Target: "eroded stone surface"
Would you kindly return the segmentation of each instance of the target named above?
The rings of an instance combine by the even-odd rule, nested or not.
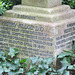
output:
[[[43,58],[48,57],[53,57],[54,55],[54,48],[52,47],[53,45],[53,38],[52,38],[53,36],[51,32],[52,30],[52,24],[49,24],[48,22],[48,24],[44,22],[37,22],[36,20],[36,22],[23,19],[24,20],[13,18],[4,18],[0,17],[0,25],[1,33],[2,37],[1,36],[0,39],[2,38],[3,40],[2,42],[2,39],[0,42],[4,43],[2,44],[6,44],[8,45],[7,47],[18,48],[20,52],[19,57],[20,55],[20,58],[30,57],[34,56],[41,57],[45,57]],[[7,46],[3,45],[0,46],[3,46],[4,51],[5,50],[9,50],[5,48]],[[7,42],[4,41],[6,39],[7,39]],[[47,26],[50,25],[49,27]]]
[[[50,8],[45,8],[35,7],[23,5],[15,5],[12,10],[15,11],[17,11],[28,12],[26,13],[31,12],[37,13],[40,14],[38,13],[47,14],[52,14],[66,11],[68,12],[70,10],[70,6],[66,5],[61,5],[56,7]]]
[[[75,19],[72,18],[72,19],[55,23],[50,23],[44,22],[34,21],[23,19],[21,19],[23,20],[14,18],[2,17],[4,18],[0,17],[0,31],[1,29],[0,36],[0,45],[2,49],[8,51],[9,46],[10,47],[14,48],[18,48],[20,52],[19,57],[22,58],[35,56],[40,57],[45,57],[43,58],[50,57],[56,57],[57,55],[58,54],[62,52],[64,51],[62,50],[70,50],[72,47],[72,41],[75,37]]]
[[[22,0],[22,4],[24,5],[37,7],[41,7],[48,8],[58,6],[62,4],[62,0]]]
[[[37,14],[39,13],[30,12],[16,11],[15,12],[12,10],[8,10],[10,11],[6,11],[4,15],[4,16],[16,18],[28,19],[33,20],[39,21],[52,22],[56,22],[61,20],[68,19],[74,17],[75,13],[75,11],[73,10],[68,10],[68,13],[67,11],[65,12],[61,12],[53,14],[43,14],[41,13]]]

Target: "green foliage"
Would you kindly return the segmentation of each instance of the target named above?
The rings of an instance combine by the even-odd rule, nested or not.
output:
[[[18,63],[22,60],[20,59],[13,58],[15,57],[15,56],[18,52],[18,50],[10,48],[10,51],[7,56],[6,56],[4,52],[0,52],[0,75],[4,73],[8,73],[8,75],[18,75],[23,73],[24,71],[24,69],[22,68],[20,63]]]
[[[10,0],[6,1],[8,0],[5,1],[5,3],[3,0],[0,0],[0,15],[2,15],[8,8],[9,10],[10,5],[11,6],[13,5],[8,1]],[[7,1],[7,4],[6,2]]]
[[[5,6],[5,3],[4,3],[0,0],[0,14],[1,14],[5,13],[3,12],[7,10],[6,9],[4,6]]]
[[[10,48],[10,52],[7,54],[11,56],[12,59],[18,52],[18,50],[16,49]]]
[[[2,0],[6,5],[7,6],[6,9],[11,9],[14,5],[21,4],[21,0]]]
[[[72,49],[75,50],[75,41],[74,39]]]
[[[75,0],[63,0],[62,4],[63,3],[64,4],[71,5],[69,6],[73,9],[75,9]]]
[[[59,54],[58,57],[59,60],[62,64],[62,68],[57,71],[61,74],[59,75],[69,75],[69,70],[75,70],[75,64],[70,63],[75,60],[75,55],[73,51],[64,51],[64,53]]]
[[[21,0],[0,0],[0,15],[1,15],[8,9],[12,9],[13,6],[19,4],[21,4]]]
[[[30,66],[26,74],[27,75],[46,75],[47,74],[51,75],[54,74],[52,73],[57,74],[56,70],[54,69],[52,65],[53,61],[54,58],[48,58],[44,59],[44,58],[43,58],[34,57],[30,58],[31,62]]]
[[[6,56],[4,52],[0,52],[0,75],[6,73],[8,73],[8,75],[17,75],[21,74],[22,75],[22,73],[25,73],[27,75],[46,75],[47,73],[50,74],[54,74],[52,73],[56,74],[57,73],[55,69],[54,69],[52,65],[53,63],[53,59],[55,58],[45,58],[47,59],[35,57],[22,59],[16,59],[16,53],[17,55],[19,51],[16,49],[10,48],[8,55]]]
[[[22,75],[24,72],[24,75],[69,75],[69,71],[71,70],[75,70],[75,63],[71,62],[74,60],[75,60],[75,55],[73,51],[64,51],[64,53],[59,54],[58,57],[59,60],[62,64],[62,68],[58,70],[56,69],[58,68],[54,68],[53,63],[54,58],[43,58],[39,57],[38,59],[38,57],[34,57],[22,59],[19,59],[15,56],[20,52],[16,49],[10,48],[8,55],[6,56],[4,52],[0,52],[0,75],[7,73],[9,74],[7,75]]]

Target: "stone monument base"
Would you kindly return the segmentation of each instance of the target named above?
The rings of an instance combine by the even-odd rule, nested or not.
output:
[[[70,9],[70,7],[65,5],[61,5],[56,7],[51,8],[47,8],[35,7],[20,5],[16,5],[18,6],[14,6],[12,10],[10,10],[6,11],[4,15],[1,17],[0,18],[0,49],[1,51],[5,50],[7,53],[9,49],[9,47],[16,48],[18,48],[20,52],[19,55],[20,58],[30,57],[34,57],[34,56],[46,58],[49,57],[53,57],[57,58],[55,57],[60,53],[64,51],[62,50],[71,50],[72,48],[72,40],[75,39],[75,10]]]
[[[9,47],[15,48],[19,49],[20,53],[19,56],[20,58],[31,57],[35,56],[40,57],[45,57],[43,58],[50,57],[55,57],[61,52],[64,50],[71,50],[72,46],[72,41],[75,37],[75,19],[73,19],[73,18],[66,21],[64,20],[59,23],[60,22],[56,23],[51,23],[43,22],[35,21],[24,19],[11,18],[7,17],[0,17],[0,46],[1,46],[0,50],[3,50],[8,51],[9,49]]]

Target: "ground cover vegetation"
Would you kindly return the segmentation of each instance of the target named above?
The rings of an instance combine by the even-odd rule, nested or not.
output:
[[[0,15],[1,15],[7,10],[12,9],[13,6],[19,4],[21,4],[21,0],[0,0]]]
[[[74,75],[75,75],[75,55],[73,50],[69,51],[64,51],[64,53],[59,54],[57,57],[57,58],[61,63],[62,67],[59,69],[53,65],[53,62],[54,58],[39,58],[41,57],[37,58],[39,57],[34,57],[28,58],[20,59],[16,57],[19,52],[17,49],[10,48],[8,55],[7,55],[2,51],[0,51],[0,75],[71,75],[69,74]],[[75,47],[74,45],[73,48]]]
[[[73,9],[75,9],[75,0],[63,0],[62,3],[67,5],[71,5],[69,6]]]

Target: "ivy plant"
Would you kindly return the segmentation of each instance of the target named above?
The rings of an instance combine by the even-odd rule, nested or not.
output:
[[[7,56],[6,56],[4,52],[0,52],[0,75],[8,73],[8,75],[18,75],[23,73],[24,71],[24,70],[21,65],[20,63],[21,59],[18,59],[14,58],[18,52],[18,50],[16,49],[10,48],[10,50]]]
[[[26,75],[43,75],[50,74],[48,75],[56,74],[57,73],[55,69],[54,69],[52,65],[53,63],[53,59],[55,58],[42,58],[38,57],[40,58],[36,57],[32,57],[30,58],[20,59],[16,58],[16,55],[20,52],[16,49],[10,48],[8,55],[6,56],[4,52],[0,52],[0,75],[4,74],[2,75],[6,74],[11,75],[23,75],[21,74]]]
[[[56,70],[55,70],[52,65],[53,63],[53,59],[55,58],[43,58],[33,57],[29,59],[31,60],[31,62],[30,66],[26,74],[27,75],[48,75],[57,74]]]
[[[62,0],[62,3],[64,4],[71,5],[69,6],[73,9],[75,9],[75,0]]]
[[[64,51],[64,53],[59,54],[58,57],[59,60],[62,64],[62,68],[57,71],[61,74],[59,75],[69,75],[69,71],[71,70],[75,70],[75,65],[74,61],[75,59],[75,55],[73,51],[72,50],[70,51]]]
[[[58,57],[59,60],[62,64],[62,68],[57,70],[57,68],[54,68],[53,62],[54,58],[48,58],[34,57],[22,59],[20,59],[16,57],[19,52],[17,49],[12,48],[11,47],[7,56],[4,52],[0,52],[0,75],[6,75],[4,74],[11,75],[69,75],[69,71],[71,70],[75,71],[75,55],[73,51],[72,50],[70,51],[64,51],[64,53],[59,54]],[[75,73],[72,74],[75,75]]]
[[[5,3],[2,3],[4,2],[0,0],[0,15],[4,13],[5,10],[6,12],[6,8],[4,7]]]
[[[0,0],[0,15],[1,15],[8,9],[12,6],[12,2],[11,4],[10,0]]]

